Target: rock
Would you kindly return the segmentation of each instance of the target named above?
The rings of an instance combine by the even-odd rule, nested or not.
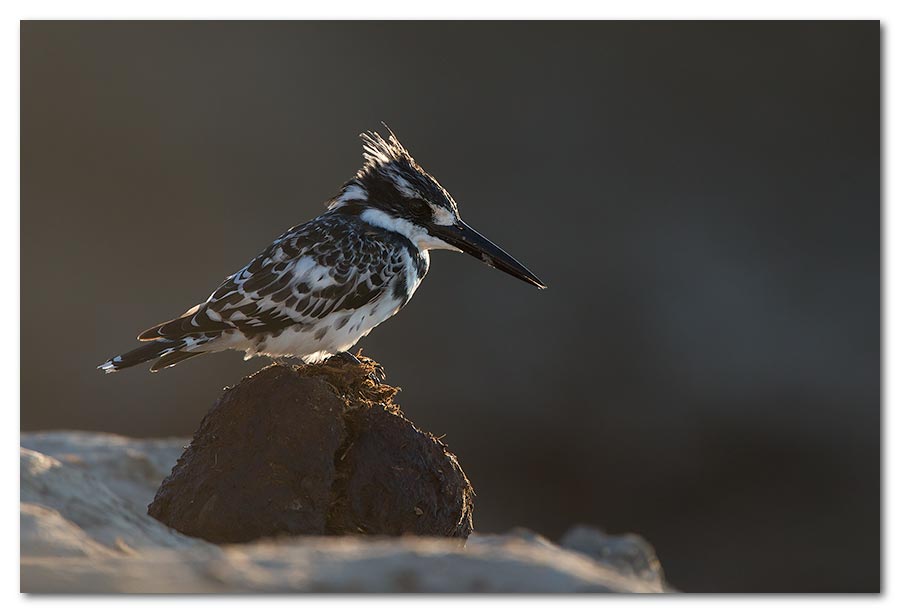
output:
[[[609,535],[591,526],[577,525],[567,531],[560,540],[560,545],[567,549],[583,553],[600,563],[615,568],[620,574],[632,576],[642,581],[664,584],[664,578],[661,565],[652,546],[643,538],[635,534]]]
[[[187,445],[187,440],[180,438],[150,439],[133,439],[106,433],[80,432],[54,432],[28,433],[22,435],[22,446],[55,458],[70,469],[81,469],[87,479],[94,475],[102,475],[103,484],[122,499],[133,501],[141,501],[139,505],[143,510],[146,500],[152,499],[162,479],[168,475],[175,460]]]
[[[208,414],[149,507],[150,515],[180,532],[216,543],[237,543],[281,535],[361,534],[398,536],[404,534],[466,538],[472,532],[473,490],[455,457],[437,438],[416,428],[392,401],[398,389],[377,382],[378,365],[366,358],[361,365],[334,358],[321,365],[267,367],[225,391]]]
[[[416,537],[286,537],[240,545],[219,546],[175,532],[148,516],[144,509],[166,469],[176,461],[186,440],[134,440],[112,435],[75,432],[22,434],[21,491],[21,590],[36,593],[220,593],[273,592],[523,592],[662,592],[668,589],[657,575],[634,572],[616,552],[618,539],[584,527],[591,536],[574,539],[583,552],[566,549],[523,529],[504,535],[472,535],[464,545],[460,539]],[[604,542],[610,539],[614,556],[608,559]]]
[[[71,553],[72,548],[81,548],[85,542],[83,554],[95,554],[102,550],[129,550],[137,547],[163,545],[174,548],[193,545],[192,540],[174,533],[145,514],[142,501],[149,497],[146,488],[133,485],[139,480],[144,486],[151,477],[136,470],[130,487],[122,487],[122,471],[135,463],[141,465],[148,458],[134,447],[114,447],[123,438],[103,435],[91,435],[92,442],[108,439],[111,445],[107,457],[118,455],[121,462],[105,464],[100,459],[102,452],[80,455],[77,450],[87,442],[81,434],[71,434],[73,443],[66,447],[54,445],[61,454],[56,458],[24,447],[20,452],[20,495],[22,506],[22,548],[44,551],[47,555]],[[70,533],[75,527],[85,534],[74,534],[70,540],[52,538],[53,534]],[[37,438],[34,447],[40,447],[48,440]],[[57,441],[61,435],[52,435]]]
[[[453,454],[431,434],[421,432],[410,422],[398,414],[354,405],[344,415],[348,436],[336,462],[337,473],[327,527],[327,534],[403,535],[408,534],[467,538],[473,529],[474,491]]]

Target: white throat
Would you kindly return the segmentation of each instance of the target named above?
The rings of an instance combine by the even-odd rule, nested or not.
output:
[[[426,229],[401,218],[394,217],[378,209],[367,208],[359,217],[364,221],[374,226],[398,233],[409,239],[420,251],[435,250],[439,249],[455,251],[461,251],[438,238],[429,235]]]

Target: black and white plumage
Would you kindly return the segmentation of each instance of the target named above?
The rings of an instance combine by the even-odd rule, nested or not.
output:
[[[376,326],[398,312],[408,302],[429,269],[429,250],[444,249],[468,252],[489,264],[541,288],[545,287],[532,272],[461,221],[455,201],[443,187],[414,161],[392,132],[387,140],[374,132],[363,134],[365,165],[328,204],[325,214],[288,230],[246,266],[228,278],[206,300],[175,319],[154,326],[138,336],[144,344],[97,367],[108,373],[153,360],[152,372],[205,353],[230,349],[243,350],[248,358],[256,355],[297,357],[311,363],[348,350]]]

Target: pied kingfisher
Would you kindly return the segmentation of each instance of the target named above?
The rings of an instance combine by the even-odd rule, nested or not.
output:
[[[325,214],[288,230],[243,268],[229,277],[204,301],[176,318],[152,327],[137,337],[146,344],[109,360],[98,367],[109,374],[153,359],[152,373],[203,353],[232,349],[245,351],[245,359],[258,355],[299,358],[306,362],[316,362],[338,353],[355,360],[347,351],[379,324],[396,314],[410,299],[429,269],[429,250],[442,249],[465,252],[498,269],[542,289],[546,287],[532,272],[460,219],[456,202],[437,180],[420,167],[391,131],[387,140],[374,131],[361,135],[364,145],[364,166],[328,203]]]

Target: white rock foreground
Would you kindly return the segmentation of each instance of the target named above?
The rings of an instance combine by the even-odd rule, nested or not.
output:
[[[629,535],[614,537],[588,527],[576,527],[563,537],[561,547],[531,532],[520,530],[504,535],[472,535],[464,546],[455,540],[413,537],[391,538],[363,537],[295,537],[238,545],[218,546],[174,532],[148,515],[145,509],[187,442],[180,439],[135,440],[108,434],[76,432],[24,433],[21,438],[21,591],[33,593],[203,593],[290,592],[523,592],[527,593],[574,592],[653,593],[669,591],[652,548],[640,537]]]

